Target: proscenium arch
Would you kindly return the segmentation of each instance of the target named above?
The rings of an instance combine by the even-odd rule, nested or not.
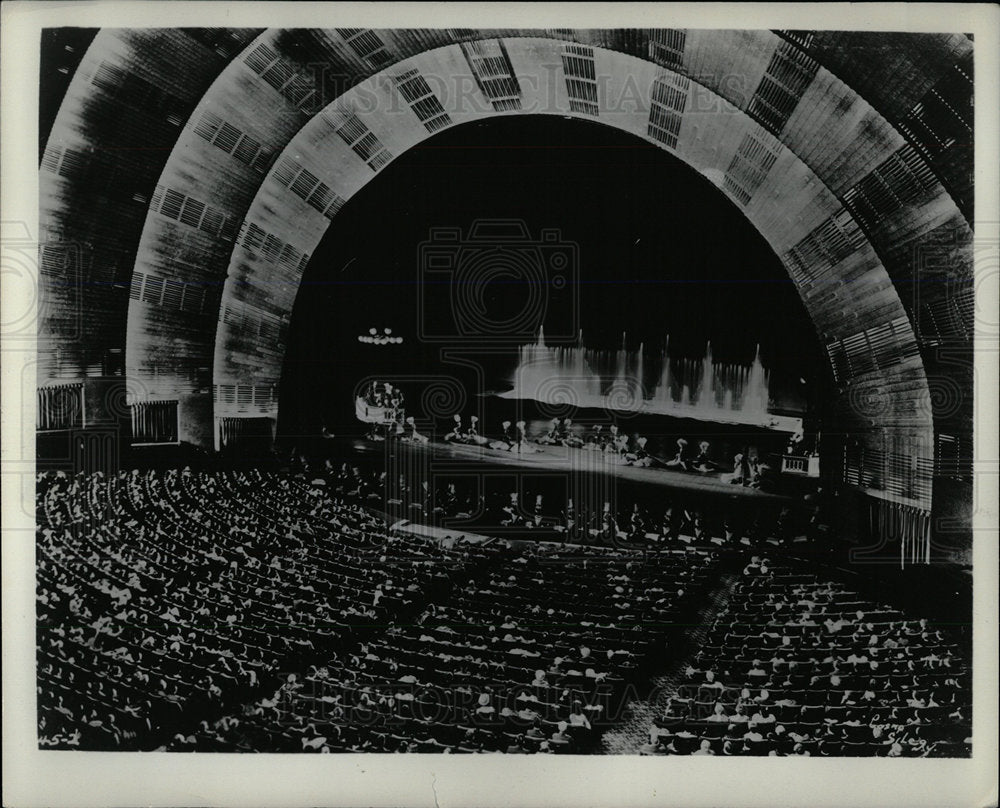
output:
[[[505,50],[516,76],[535,79],[521,82],[520,110],[596,120],[662,146],[718,185],[746,215],[788,265],[788,252],[824,222],[834,218],[850,228],[850,216],[831,191],[801,160],[754,121],[720,97],[673,72],[634,57],[594,48],[595,72],[606,80],[597,87],[599,115],[572,111],[560,69],[563,46],[550,40],[522,38],[505,42]],[[454,125],[518,111],[496,110],[480,90],[460,48],[452,45],[404,61],[344,94],[302,128],[291,141],[260,188],[243,222],[244,234],[253,226],[262,234],[281,233],[297,255],[310,255],[330,222],[301,196],[312,188],[295,193],[296,172],[308,172],[345,201],[378,174],[335,133],[349,113],[392,155],[398,155],[431,135],[401,97],[393,79],[415,71],[422,76],[449,76],[454,85],[473,90],[438,99]],[[871,423],[856,424],[862,432],[874,427],[890,430],[895,449],[930,448],[933,429],[923,370],[905,312],[890,280],[873,249],[854,229],[857,245],[838,264],[838,290],[808,285],[792,270],[791,275],[824,343],[849,339],[874,327],[888,327],[903,359],[871,379],[856,378],[844,412],[863,410]],[[276,315],[281,322],[289,318],[304,265],[301,261],[277,266],[263,257],[260,244],[238,241],[230,262],[215,345],[214,382],[238,390],[275,386],[280,378],[284,352],[281,339],[247,334],[246,322]],[[672,148],[649,134],[650,96],[656,86],[686,96],[681,108],[686,111],[695,90],[699,106],[693,115],[680,114],[680,127]],[[233,414],[241,405],[217,400],[215,415]],[[887,402],[875,388],[897,392]],[[733,164],[740,156],[750,163],[747,169]],[[831,292],[838,301],[836,310],[829,303]],[[274,405],[263,412],[276,415]]]
[[[699,98],[712,104],[703,87],[760,119],[764,89],[776,70],[808,52],[788,50],[789,40],[767,31],[440,31],[365,31],[264,32],[246,45],[253,32],[225,32],[207,44],[202,32],[102,32],[77,75],[53,129],[46,157],[68,139],[92,136],[85,125],[101,104],[120,103],[123,97],[108,76],[98,80],[100,58],[117,64],[180,101],[202,98],[177,139],[171,141],[171,115],[167,115],[161,145],[175,142],[158,184],[182,194],[181,209],[151,188],[144,192],[150,204],[131,284],[133,301],[127,300],[129,239],[135,225],[117,209],[129,204],[98,198],[84,208],[115,223],[93,247],[123,252],[99,263],[102,270],[117,265],[114,284],[84,292],[109,310],[110,317],[87,320],[85,340],[64,345],[69,374],[74,361],[92,362],[89,346],[126,342],[114,315],[120,297],[129,308],[129,384],[138,395],[182,397],[182,407],[205,416],[189,419],[188,439],[203,443],[210,438],[211,402],[215,345],[196,338],[227,312],[211,295],[189,295],[193,285],[211,291],[221,285],[231,258],[226,242],[263,191],[262,174],[311,115],[301,102],[301,64],[328,61],[340,74],[369,75],[375,64],[388,65],[454,41],[496,40],[515,51],[520,37],[547,38],[554,77],[563,69],[561,48],[574,40],[596,47],[595,53],[626,52],[699,79]],[[776,137],[814,171],[839,200],[867,188],[867,180],[882,181],[879,168],[906,144],[891,108],[904,109],[942,81],[952,66],[971,54],[971,43],[960,35],[914,37],[919,73],[885,99],[881,84],[867,82],[863,98],[841,80],[834,54],[838,33],[817,32],[827,48],[819,60],[839,75],[805,62],[791,113],[777,129]],[[902,432],[912,427],[877,393],[885,362],[895,363],[897,330],[890,327],[888,351],[884,331],[865,330],[827,344],[841,380],[854,393],[844,396],[854,420],[875,421]],[[929,234],[964,232],[953,220],[958,211],[933,180],[921,194],[909,198],[883,222],[866,222],[866,233],[890,278],[897,283],[911,272],[909,247]],[[832,267],[814,262],[817,253],[839,257],[839,216],[829,216],[800,243],[793,263],[817,299],[825,293],[825,319],[836,321],[850,296],[841,291],[843,265],[858,271],[859,261],[845,258]],[[60,179],[50,201],[43,196],[43,221],[54,235],[70,233],[86,215],[67,219],[66,208],[94,195],[94,184],[67,189]],[[195,132],[207,107],[213,106],[240,132],[219,132],[213,144]],[[929,301],[925,293],[918,302],[905,295],[901,302],[922,333],[928,320],[917,315]],[[248,349],[261,342],[260,332],[281,334],[282,321],[260,317],[256,337],[243,339]],[[968,250],[956,249],[950,265],[957,276],[971,278]],[[271,408],[266,384],[251,386],[251,407]],[[285,245],[296,244],[299,222],[293,229],[271,234]],[[145,145],[149,137],[147,121],[137,120],[134,135]],[[256,141],[261,150],[248,164],[246,144]],[[177,302],[177,284],[185,289],[175,318],[168,307]],[[229,329],[246,314],[229,307]],[[260,65],[261,44],[270,49],[273,61]],[[683,114],[681,139],[690,123],[693,103]],[[898,402],[915,397],[900,384]],[[141,192],[126,212],[143,209]],[[456,64],[471,77],[465,55]],[[367,51],[372,36],[385,47]],[[171,304],[164,286],[175,283]],[[924,445],[907,450],[928,456]],[[163,205],[181,219],[163,216]],[[197,207],[207,201],[217,202],[210,210]],[[119,167],[118,179],[133,177]],[[857,351],[858,336],[867,348]]]
[[[377,175],[334,132],[337,116],[350,109],[358,110],[357,119],[393,156],[417,145],[431,135],[394,92],[392,77],[415,70],[425,76],[449,74],[459,86],[475,88],[473,76],[460,73],[458,48],[446,48],[407,60],[386,74],[374,77],[335,101],[294,137],[263,184],[243,224],[267,233],[293,234],[288,242],[302,255],[312,254],[330,221],[287,187],[296,184],[292,172],[303,171],[321,179],[345,201]],[[607,79],[606,94],[633,95],[628,109],[595,117],[571,111],[560,77],[551,70],[553,55],[558,65],[559,53],[545,53],[551,42],[522,39],[507,43],[507,51],[520,76],[533,75],[539,83],[524,82],[520,110],[600,122],[663,146],[647,134],[648,90],[657,77],[666,77],[668,87],[684,79],[637,59],[610,52],[597,53],[617,63],[615,69],[601,63],[597,69]],[[806,233],[837,204],[811,172],[791,154],[726,102],[706,91],[701,100],[710,104],[700,114],[695,129],[702,126],[701,144],[685,152],[683,126],[676,149],[667,149],[712,180],[746,212],[724,183],[725,166],[749,133],[775,155],[774,176],[794,175],[805,190],[799,200],[799,230]],[[222,305],[272,313],[276,302],[283,316],[289,316],[301,275],[299,262],[274,278],[274,267],[260,255],[263,250],[238,242],[229,269]],[[267,340],[257,340],[254,351],[244,354],[245,338],[241,324],[221,320],[215,348],[215,378],[218,384],[246,384],[280,374],[282,344],[274,343],[273,364],[260,365]],[[826,334],[849,334],[890,305],[890,315],[902,314],[897,301],[872,298],[872,285],[832,320],[821,308],[810,312]],[[494,110],[477,89],[456,100],[463,108],[442,97],[453,126],[519,112]],[[782,239],[770,222],[784,217],[775,204],[764,202],[750,207],[748,215],[779,255],[795,242],[799,232],[791,228]],[[864,254],[859,271],[868,275],[873,256]],[[766,187],[759,198],[778,198],[777,191]],[[531,74],[531,57],[537,58],[537,73]]]

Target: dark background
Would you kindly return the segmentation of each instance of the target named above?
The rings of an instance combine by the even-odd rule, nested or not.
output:
[[[516,347],[473,347],[465,336],[429,344],[418,337],[420,327],[439,335],[456,329],[448,274],[421,272],[420,250],[434,228],[459,228],[465,237],[476,219],[522,219],[534,241],[544,228],[560,230],[560,244],[575,243],[579,262],[563,291],[552,290],[542,323],[547,335],[569,335],[582,327],[587,348],[618,349],[625,331],[630,351],[643,342],[649,379],[658,377],[665,336],[670,333],[670,357],[700,359],[710,339],[715,361],[750,364],[759,343],[763,364],[771,373],[771,394],[778,409],[799,413],[815,402],[825,381],[816,336],[796,291],[781,263],[740,210],[707,180],[661,148],[596,122],[519,114],[456,127],[435,135],[396,159],[343,207],[311,259],[293,312],[282,388],[280,432],[308,434],[325,422],[331,429],[350,430],[353,419],[352,393],[357,380],[372,375],[387,379],[410,377],[410,402],[424,380],[443,373],[455,376],[470,395],[505,389],[516,364]],[[494,319],[509,320],[525,305],[525,286],[515,278],[488,284],[483,297]],[[374,326],[404,337],[403,345],[367,346],[356,340]],[[477,371],[446,361],[445,353],[461,351],[481,369]]]

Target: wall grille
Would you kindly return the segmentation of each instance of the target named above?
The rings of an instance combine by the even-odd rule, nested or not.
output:
[[[647,129],[647,134],[670,148],[676,147],[681,127],[683,113],[686,107],[690,88],[690,80],[678,74],[669,73],[658,76],[652,84],[650,114]]]
[[[832,216],[816,228],[790,250],[786,256],[786,263],[790,268],[794,280],[801,283],[815,282],[824,273],[835,266],[862,246],[865,240],[864,234],[852,216],[845,210]]]
[[[252,254],[267,262],[294,273],[300,273],[305,267],[309,259],[309,255],[297,249],[251,222],[244,222],[236,243]]]
[[[150,203],[149,210],[189,226],[226,241],[232,241],[235,229],[235,220],[221,211],[187,195],[165,186],[157,185]]]
[[[301,68],[282,57],[266,43],[260,43],[243,59],[247,66],[295,107],[301,109],[319,102],[320,98],[319,91],[316,85],[318,78],[314,70]]]
[[[500,39],[491,39],[460,43],[462,50],[480,89],[496,111],[511,111],[521,109],[521,89],[505,47]]]
[[[599,115],[599,109],[595,62],[593,48],[579,45],[568,45],[563,47],[561,57],[571,111],[595,116]]]
[[[777,158],[780,147],[767,136],[746,134],[728,167],[724,179],[724,186],[742,205],[747,205],[756,191],[764,181]]]
[[[651,32],[649,44],[649,58],[661,66],[673,69],[682,68],[686,39],[686,31],[682,29],[656,29]]]
[[[273,156],[272,152],[264,147],[259,141],[226,121],[210,110],[205,110],[194,127],[195,134],[227,153],[243,164],[261,172],[266,170]]]
[[[774,135],[779,135],[818,71],[819,64],[789,42],[780,42],[747,108],[747,113]]]
[[[828,343],[826,347],[831,360],[835,378],[839,383],[874,371],[883,370],[911,359],[919,354],[919,348],[913,339],[908,318],[904,315],[891,321],[845,338]]]
[[[218,287],[195,283],[190,283],[170,278],[165,278],[134,270],[129,288],[130,300],[143,302],[169,309],[199,314],[210,313],[218,297]]]
[[[845,192],[842,200],[863,227],[869,232],[877,228],[886,218],[934,188],[937,182],[932,170],[921,158],[913,146],[908,143],[882,163],[851,189]]]
[[[372,170],[377,172],[392,160],[392,155],[354,112],[343,113],[337,120],[332,121],[327,119],[328,124],[334,129],[336,133]]]
[[[417,70],[413,69],[397,76],[392,80],[395,87],[417,116],[427,131],[433,132],[450,125],[451,119],[438,98],[422,75]]]
[[[372,30],[366,29],[336,29],[338,33],[345,41],[358,57],[362,59],[370,68],[378,70],[393,62],[394,58],[379,34]]]

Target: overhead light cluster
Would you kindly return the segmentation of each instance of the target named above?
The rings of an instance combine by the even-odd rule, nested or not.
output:
[[[359,342],[367,344],[379,345],[402,344],[403,340],[402,336],[393,336],[391,327],[383,329],[383,333],[380,334],[376,328],[370,328],[368,334],[359,335],[357,338]]]

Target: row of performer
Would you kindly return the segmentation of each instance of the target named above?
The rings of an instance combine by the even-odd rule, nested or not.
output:
[[[687,438],[677,438],[675,455],[668,459],[656,457],[647,450],[648,439],[642,435],[631,436],[614,424],[607,425],[596,424],[582,434],[570,418],[553,418],[546,433],[532,440],[527,439],[525,421],[502,421],[500,438],[490,439],[479,434],[477,416],[471,416],[468,428],[464,429],[461,415],[454,414],[452,429],[443,437],[446,442],[484,446],[495,450],[525,453],[538,451],[537,446],[557,445],[598,453],[621,464],[647,467],[655,465],[703,474],[718,472],[724,469],[711,457],[711,443],[706,440],[699,441],[696,451],[690,447]],[[731,483],[759,487],[764,466],[756,455],[741,452],[735,454],[731,473],[724,475]],[[426,442],[425,436],[419,436],[419,440]]]
[[[727,468],[713,460],[710,441],[699,441],[695,450],[684,437],[676,439],[676,450],[672,457],[657,457],[647,448],[648,438],[640,435],[631,436],[614,425],[595,424],[589,430],[576,426],[570,418],[553,418],[545,432],[536,438],[528,439],[525,421],[502,420],[498,437],[489,437],[479,433],[479,417],[472,415],[466,427],[460,414],[454,414],[450,430],[444,435],[444,441],[450,443],[486,447],[496,451],[519,453],[535,453],[545,446],[562,446],[600,454],[610,462],[641,467],[657,466],[703,474],[720,472]],[[731,470],[723,475],[730,483],[759,488],[762,472],[766,467],[757,456],[748,452],[734,454]],[[380,440],[391,437],[408,442],[427,444],[431,438],[418,430],[413,416],[396,419],[381,432],[374,424],[369,438]]]

